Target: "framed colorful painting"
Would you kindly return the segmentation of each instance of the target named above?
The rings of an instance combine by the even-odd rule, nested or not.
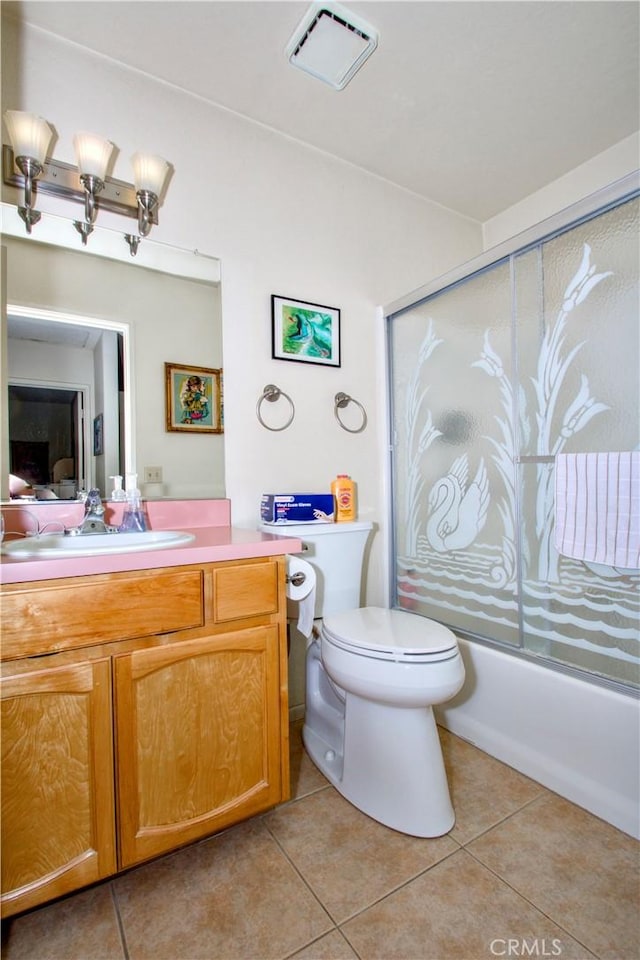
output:
[[[221,412],[222,408],[221,392],[222,370],[166,362],[165,367],[166,401],[166,428],[167,432],[214,433],[219,434],[223,432]]]
[[[272,358],[340,367],[340,309],[274,295],[272,295]]]

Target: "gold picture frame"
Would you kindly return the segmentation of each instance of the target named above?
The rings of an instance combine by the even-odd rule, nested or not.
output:
[[[166,430],[170,432],[179,432],[209,434],[223,434],[222,411],[222,370],[217,368],[205,368],[189,365],[165,362]]]

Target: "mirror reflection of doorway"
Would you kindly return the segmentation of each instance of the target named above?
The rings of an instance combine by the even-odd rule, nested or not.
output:
[[[83,404],[76,399],[74,449],[68,442],[64,457],[54,460],[54,452],[40,453],[39,479],[46,475],[47,486],[75,479],[75,494],[94,485],[106,497],[114,486],[109,477],[125,474],[133,442],[131,419],[132,396],[128,380],[125,388],[128,347],[128,326],[111,321],[7,304],[7,351],[8,385],[63,391],[57,398],[70,405],[78,392],[82,390]],[[43,428],[44,413],[34,405],[36,423],[14,436],[11,424],[8,431],[10,461],[22,454],[16,446],[11,452],[11,441],[45,442],[50,438],[38,435],[38,427]],[[93,446],[93,430],[97,417],[103,425],[103,452],[98,455]],[[56,491],[55,495],[70,499],[70,484],[65,484],[65,489]],[[53,491],[35,490],[36,495],[43,499],[53,496]],[[71,458],[75,461],[71,472],[59,461]],[[38,456],[36,447],[26,452],[33,458]],[[48,474],[41,466],[46,457]],[[12,464],[10,472],[17,475]]]
[[[10,472],[33,487],[36,496],[43,498],[54,496],[63,499],[73,499],[84,483],[84,438],[83,421],[86,404],[83,390],[62,389],[45,386],[10,384],[8,388],[8,401],[10,448]]]

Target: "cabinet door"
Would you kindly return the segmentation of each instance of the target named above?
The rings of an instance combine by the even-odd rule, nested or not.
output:
[[[115,658],[117,754],[120,864],[123,868],[196,839],[277,804],[282,798],[280,755],[279,637],[277,626],[269,625],[181,641]]]
[[[96,881],[116,871],[110,660],[105,659],[56,668],[43,668],[2,679],[0,686],[2,701],[2,916],[7,916]]]

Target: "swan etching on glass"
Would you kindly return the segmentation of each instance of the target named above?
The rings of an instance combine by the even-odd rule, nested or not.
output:
[[[429,495],[430,516],[427,522],[426,532],[429,543],[437,552],[442,553],[467,547],[472,543],[485,524],[490,497],[487,472],[482,458],[472,483],[468,483],[469,471],[467,455],[463,454],[452,465],[448,474],[437,481],[433,486]]]

